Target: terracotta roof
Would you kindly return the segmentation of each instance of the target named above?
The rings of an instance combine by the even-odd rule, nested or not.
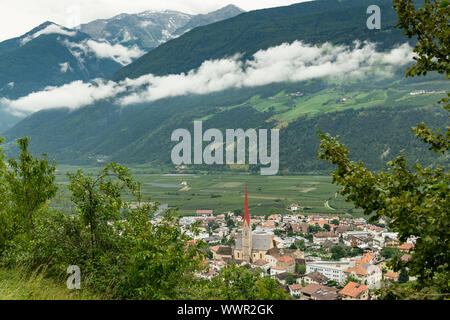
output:
[[[324,238],[333,237],[337,237],[337,235],[333,232],[329,231],[331,232],[318,232],[315,234],[314,235],[315,238]]]
[[[196,210],[196,214],[198,215],[205,214],[213,214],[213,210]]]
[[[375,256],[376,255],[369,253],[365,253],[362,258],[361,260],[355,260],[355,263],[358,264],[370,264],[373,258],[374,260]]]
[[[350,296],[351,297],[356,298],[368,290],[368,286],[367,285],[363,285],[353,282],[349,282],[339,293],[342,295]]]
[[[293,285],[289,285],[289,289],[292,290],[300,290],[304,287],[300,284],[291,284]]]
[[[312,284],[309,284],[305,287],[301,289],[302,293],[310,295],[319,290],[321,286],[320,285],[315,283],[310,283]]]
[[[404,254],[401,258],[401,260],[405,262],[409,261],[412,257],[412,255],[408,254]]]
[[[289,277],[290,274],[286,272],[282,272],[284,273],[279,273],[274,276],[279,280],[284,280],[288,277]]]
[[[353,272],[358,275],[366,275],[368,274],[367,270],[361,265],[359,264],[355,265],[355,266],[348,269],[343,272],[348,273],[349,273]]]
[[[309,284],[305,287],[301,289],[302,293],[313,297],[319,300],[334,300],[338,298],[337,289],[313,283],[314,284]]]
[[[278,261],[283,262],[287,264],[294,264],[295,262],[295,261],[292,257],[288,256],[281,256],[277,257],[277,259]]]
[[[256,260],[254,263],[253,261],[253,265],[262,266],[266,265],[267,263],[268,265],[268,262],[262,259],[260,259]]]
[[[398,279],[399,275],[398,273],[390,272],[390,271],[384,274],[385,279],[386,278],[390,278],[395,280]]]
[[[398,245],[398,249],[403,250],[407,250],[405,251],[412,249],[414,249],[414,244],[405,243],[403,244],[399,246]]]
[[[232,255],[233,252],[231,247],[229,246],[222,246],[217,250],[217,254],[224,255]]]
[[[318,283],[324,283],[328,282],[329,278],[322,274],[318,272],[313,272],[305,275],[305,277],[309,277],[310,278],[314,281]]]
[[[210,250],[214,252],[218,252],[216,251],[218,250],[220,246],[218,245],[210,247]]]

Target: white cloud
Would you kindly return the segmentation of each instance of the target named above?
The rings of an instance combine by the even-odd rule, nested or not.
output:
[[[68,62],[64,62],[66,63],[61,63],[59,64],[61,73],[65,73],[69,70],[73,70]]]
[[[111,45],[108,41],[97,41],[89,39],[84,41],[80,43],[75,43],[67,41],[63,42],[71,49],[78,48],[86,55],[91,52],[100,58],[106,58],[111,59],[124,66],[131,63],[133,59],[138,58],[144,54],[145,52],[140,49],[136,46],[130,48],[123,46],[120,44]],[[75,55],[77,55],[74,51],[70,51]],[[80,58],[79,54],[77,58]]]
[[[113,97],[126,89],[118,86],[112,81],[107,82],[96,80],[91,83],[84,83],[81,81],[75,81],[69,84],[64,85],[60,87],[49,87],[42,91],[32,93],[16,100],[11,100],[4,98],[0,98],[0,103],[7,107],[11,111],[16,111],[29,114],[42,109],[65,108],[75,109],[87,105],[91,104],[96,101],[110,97]]]
[[[116,102],[122,105],[155,101],[159,99],[190,94],[206,94],[221,91],[225,89],[258,86],[287,81],[299,81],[327,77],[348,77],[372,75],[390,71],[411,61],[413,56],[412,49],[407,43],[386,53],[376,51],[375,45],[370,43],[356,43],[353,47],[325,45],[319,46],[313,46],[296,41],[291,44],[285,44],[265,50],[258,51],[251,60],[242,62],[239,55],[225,59],[206,61],[197,69],[193,70],[186,74],[175,74],[164,76],[145,75],[135,79],[126,79],[118,83],[110,81],[97,80],[92,83],[85,83],[78,81],[61,87],[51,88],[12,101],[3,99],[3,103],[9,105],[10,110],[26,112],[32,112],[43,109],[66,107],[73,109],[88,105],[105,98],[117,98]],[[121,94],[120,98],[116,97]]]
[[[58,25],[54,24],[49,25],[43,29],[33,34],[26,37],[21,40],[21,44],[23,45],[32,40],[42,35],[51,34],[59,34],[68,36],[72,37],[76,35],[77,32],[75,31],[66,30],[62,27]]]

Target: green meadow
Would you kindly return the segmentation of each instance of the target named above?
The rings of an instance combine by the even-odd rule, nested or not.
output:
[[[134,176],[142,183],[144,195],[152,200],[163,204],[167,204],[172,208],[178,208],[178,212],[182,215],[194,215],[197,209],[211,209],[218,214],[243,208],[245,183],[248,187],[249,203],[251,214],[256,215],[275,214],[273,213],[287,214],[291,212],[287,209],[291,203],[296,203],[305,208],[299,212],[306,214],[321,214],[340,215],[351,214],[355,216],[361,216],[361,212],[353,208],[352,204],[345,202],[344,198],[336,193],[339,188],[332,184],[330,176],[299,175],[295,176],[264,176],[235,173],[207,173],[181,174],[155,174],[153,170],[141,166],[136,168],[132,168]],[[58,166],[57,181],[60,187],[58,195],[51,205],[55,208],[71,212],[70,194],[67,188],[68,180],[65,172],[73,172],[81,168],[68,166]],[[101,168],[82,167],[82,171],[94,173]],[[187,186],[181,185],[183,181],[187,181]]]

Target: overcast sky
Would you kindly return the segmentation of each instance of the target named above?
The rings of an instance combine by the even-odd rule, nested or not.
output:
[[[67,27],[73,27],[81,23],[85,23],[100,18],[108,18],[121,13],[136,13],[152,9],[155,10],[163,10],[167,9],[180,11],[191,14],[206,13],[216,10],[229,4],[233,4],[247,11],[264,8],[280,6],[302,2],[306,0],[0,0],[0,41],[19,36],[27,32],[38,25],[46,21],[51,21]]]

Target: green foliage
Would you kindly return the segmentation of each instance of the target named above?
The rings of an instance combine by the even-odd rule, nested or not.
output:
[[[410,37],[417,37],[418,41],[413,51],[418,55],[414,59],[417,64],[407,70],[407,75],[427,75],[428,72],[433,71],[448,75],[450,68],[450,64],[448,58],[448,54],[450,51],[450,44],[449,40],[450,34],[450,26],[448,22],[450,7],[447,0],[425,0],[422,7],[417,8],[413,0],[393,0],[399,21],[396,27],[403,29],[403,33]]]
[[[286,278],[285,282],[286,280],[286,284],[291,285],[296,283],[297,276],[296,278],[295,276],[291,274]]]
[[[296,263],[295,270],[296,273],[299,274],[305,274],[306,272],[306,264],[302,264]]]
[[[308,225],[308,233],[310,234],[314,234],[318,232],[323,230],[320,226],[316,224],[317,225]]]
[[[450,273],[449,267],[450,255],[449,247],[450,235],[449,227],[450,199],[449,187],[450,175],[444,167],[439,165],[424,168],[418,162],[410,168],[403,154],[388,163],[389,168],[378,173],[369,171],[360,160],[357,164],[349,159],[349,151],[336,139],[327,134],[320,134],[321,143],[318,155],[320,159],[327,160],[338,168],[333,173],[333,183],[343,186],[339,193],[345,196],[347,201],[353,202],[356,208],[362,208],[367,215],[371,215],[370,221],[375,221],[382,217],[389,217],[391,221],[388,226],[393,232],[398,232],[400,241],[404,242],[411,236],[418,237],[411,260],[406,263],[400,260],[398,255],[386,253],[393,256],[391,264],[395,271],[409,269],[409,274],[418,278],[411,286],[423,299],[432,296],[443,297],[449,293]],[[415,49],[418,56],[416,65],[406,75],[426,75],[428,71],[436,71],[448,74],[448,49],[449,45],[448,28],[448,5],[441,5],[441,1],[426,1],[423,8],[416,10],[411,1],[394,0],[399,17],[399,25],[409,36],[418,35],[419,42]],[[416,135],[431,145],[430,149],[447,156],[449,145],[449,135],[444,136],[428,130],[424,125],[415,128]],[[394,287],[387,296],[398,295],[402,287]],[[402,297],[411,293],[405,288]]]
[[[400,283],[400,284],[408,282],[409,280],[408,272],[407,272],[406,268],[402,268],[399,275],[398,279],[398,283]]]
[[[449,78],[450,64],[448,57],[448,52],[450,52],[450,26],[448,22],[448,18],[450,11],[450,6],[448,0],[426,0],[423,6],[417,9],[412,0],[394,0],[395,6],[399,19],[398,27],[404,30],[402,32],[410,37],[416,36],[418,41],[414,49],[416,64],[407,70],[407,76],[414,76],[427,75],[428,72],[435,71]],[[412,129],[420,139],[430,145],[429,149],[435,152],[443,153],[450,148],[450,127],[447,126],[447,130],[444,134],[440,133],[440,129],[432,131],[423,122]],[[446,97],[439,102],[446,103],[443,108],[450,112],[450,106],[448,103],[449,92]]]
[[[228,268],[224,268],[219,275],[215,277],[211,280],[207,280],[201,293],[201,298],[208,299],[231,300],[286,300],[290,297],[281,289],[280,289],[277,281],[267,276],[262,277],[259,272],[254,272],[246,268],[239,267],[233,265]]]
[[[5,179],[6,169],[5,156],[1,147],[0,150],[0,256],[5,248],[7,240],[11,237],[12,230],[9,229],[10,223],[9,221],[11,217],[7,214],[8,210],[8,206],[7,188]],[[0,145],[5,142],[5,139],[2,137],[0,137]]]
[[[201,249],[205,247],[205,243],[189,244],[190,238],[178,228],[174,226],[178,221],[173,212],[168,214],[160,223],[155,224],[151,223],[147,212],[138,210],[132,213],[126,221],[122,240],[126,243],[127,250],[123,253],[124,269],[118,276],[120,280],[117,291],[118,296],[123,299],[194,299],[198,293],[193,289],[197,283],[196,273],[204,270],[203,261],[205,254]]]
[[[350,282],[360,283],[361,285],[361,281],[351,275],[349,275],[349,277],[348,275],[344,284],[344,287]]]
[[[347,255],[347,253],[345,249],[341,246],[333,246],[331,249],[332,256],[331,257],[332,260],[339,260]]]
[[[83,224],[90,229],[91,255],[94,260],[97,252],[103,252],[108,245],[108,239],[103,239],[102,236],[108,238],[110,233],[115,231],[108,224],[118,222],[121,217],[121,213],[124,208],[125,204],[122,198],[122,193],[127,188],[132,194],[138,192],[138,184],[132,180],[130,170],[114,163],[111,163],[95,176],[85,176],[81,170],[74,174],[68,174],[70,181],[68,188],[72,193],[71,200],[75,205]]]
[[[394,247],[386,247],[382,249],[382,256],[386,259],[390,259],[394,257],[400,257],[401,255],[401,253],[399,249]]]
[[[17,234],[23,234],[30,237],[33,241],[35,234],[35,222],[36,216],[56,193],[57,188],[55,185],[55,163],[50,163],[46,154],[40,159],[33,157],[28,148],[30,139],[27,137],[16,141],[21,152],[18,161],[13,158],[8,160],[9,170],[6,171],[5,177],[5,181],[7,188],[7,198],[11,201],[11,206],[9,212],[15,225]]]
[[[449,259],[448,244],[450,237],[448,225],[450,198],[448,191],[449,176],[441,165],[434,169],[430,168],[424,168],[418,164],[413,167],[414,171],[410,171],[403,156],[398,157],[395,161],[389,163],[390,169],[386,172],[374,173],[366,169],[362,162],[356,163],[348,159],[348,150],[334,138],[327,135],[321,135],[322,142],[319,158],[329,160],[332,164],[337,165],[337,170],[333,172],[333,182],[344,187],[339,191],[349,201],[353,202],[356,208],[362,208],[367,215],[372,215],[370,220],[375,221],[382,217],[388,217],[393,220],[389,225],[390,229],[399,233],[399,241],[404,241],[411,236],[419,237],[412,260],[407,263],[413,276],[417,276],[419,285],[426,286],[439,282],[442,286],[439,290],[448,291],[448,282],[442,280],[449,277],[448,264]],[[395,258],[393,263],[395,270],[400,270],[403,264]]]
[[[71,199],[75,207],[75,213],[70,215],[45,207],[46,201],[57,192],[54,183],[54,166],[49,164],[46,155],[40,159],[34,158],[28,150],[28,138],[18,140],[21,151],[19,163],[13,159],[9,160],[10,169],[6,168],[4,161],[0,162],[0,181],[1,201],[8,205],[8,210],[4,212],[5,207],[0,207],[1,228],[0,233],[1,239],[0,264],[12,268],[23,266],[25,274],[44,267],[43,275],[58,281],[65,281],[67,266],[76,264],[82,271],[82,286],[109,298],[118,299],[184,299],[213,298],[284,299],[288,297],[279,289],[276,281],[245,269],[233,267],[224,271],[220,276],[210,282],[198,279],[198,275],[208,269],[204,261],[207,256],[206,245],[203,241],[192,243],[188,235],[178,227],[179,218],[173,210],[165,211],[157,220],[153,220],[158,203],[144,202],[140,184],[135,181],[128,168],[114,163],[109,164],[95,175],[85,175],[82,170],[67,175],[70,181],[68,188],[72,193]],[[189,230],[195,234],[199,233],[195,223]],[[124,196],[135,201],[135,205],[124,200]],[[0,160],[4,160],[4,155],[0,152]],[[237,283],[242,278],[243,284]]]

